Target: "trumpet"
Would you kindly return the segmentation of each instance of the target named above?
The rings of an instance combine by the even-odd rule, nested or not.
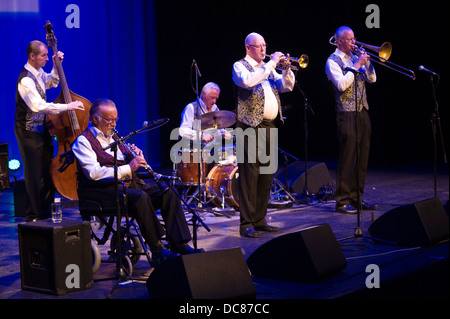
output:
[[[392,47],[391,43],[387,42],[383,43],[381,46],[377,46],[366,44],[361,42],[355,41],[353,48],[354,53],[365,52],[370,56],[370,61],[374,62],[390,69],[404,75],[409,77],[414,81],[416,77],[414,71],[413,71],[388,60],[392,52]],[[337,47],[337,42],[334,35],[329,39],[329,43]],[[378,54],[371,53],[366,50],[370,50],[375,52]]]
[[[284,56],[282,57],[282,61],[278,63],[276,69],[280,70],[281,69],[286,68],[286,64],[291,70],[295,71],[299,71],[299,68],[304,68],[303,69],[307,67],[309,63],[309,59],[308,55],[304,54],[297,58],[288,56]],[[266,57],[272,58],[272,55],[265,54],[265,58]],[[294,63],[298,64],[298,67],[294,65],[291,64]]]

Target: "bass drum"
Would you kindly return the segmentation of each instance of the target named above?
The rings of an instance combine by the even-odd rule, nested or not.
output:
[[[238,166],[231,164],[226,165],[218,164],[212,168],[207,177],[206,181],[206,185],[209,186],[207,189],[210,196],[214,196],[212,203],[221,208],[223,195],[225,203],[231,207],[239,208],[238,177],[239,179]],[[215,194],[209,189],[211,188],[215,193]]]
[[[198,151],[189,150],[185,150],[182,152],[177,153],[181,160],[180,163],[176,164],[176,173],[183,183],[187,185],[198,184],[199,176],[199,166],[202,171],[203,181],[208,171],[208,166],[206,163],[204,158],[199,158]],[[202,161],[201,165],[199,165],[199,161]]]

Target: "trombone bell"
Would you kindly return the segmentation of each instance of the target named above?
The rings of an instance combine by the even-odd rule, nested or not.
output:
[[[383,43],[382,45],[378,47],[378,46],[369,45],[361,42],[355,41],[356,44],[362,48],[366,48],[370,50],[378,53],[378,56],[381,60],[386,61],[390,58],[392,51],[392,47],[391,43],[387,42]]]
[[[392,70],[407,76],[414,80],[415,80],[415,73],[411,70],[399,65],[387,60],[390,58],[392,51],[392,45],[388,42],[383,43],[380,47],[366,44],[361,42],[355,41],[356,44],[353,48],[355,51],[367,49],[376,52],[379,56],[369,52],[365,52],[371,56],[370,61],[377,63]],[[337,41],[334,35],[328,40],[331,45],[338,46]],[[373,57],[379,58],[379,61],[373,58]]]

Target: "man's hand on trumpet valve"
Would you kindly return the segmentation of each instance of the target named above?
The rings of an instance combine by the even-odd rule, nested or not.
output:
[[[279,51],[275,52],[275,53],[271,55],[271,60],[275,62],[276,65],[281,62],[283,62],[283,60],[286,60],[286,56],[281,52],[277,52]]]

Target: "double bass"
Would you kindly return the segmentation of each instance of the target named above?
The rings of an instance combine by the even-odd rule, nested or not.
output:
[[[74,110],[46,116],[46,124],[50,133],[57,141],[58,148],[56,156],[52,159],[50,167],[50,172],[55,187],[59,194],[70,200],[78,200],[77,187],[77,166],[73,157],[73,164],[67,165],[66,161],[68,156],[70,156],[71,145],[75,140],[87,127],[89,123],[89,111],[92,104],[85,98],[74,93],[69,90],[61,61],[57,56],[54,62],[60,79],[61,91],[60,95],[55,99],[54,103],[68,104],[74,101],[80,101],[84,106],[84,110]],[[58,51],[56,38],[53,32],[51,23],[47,21],[44,27],[47,31],[46,37],[48,46],[52,48],[55,57]]]

